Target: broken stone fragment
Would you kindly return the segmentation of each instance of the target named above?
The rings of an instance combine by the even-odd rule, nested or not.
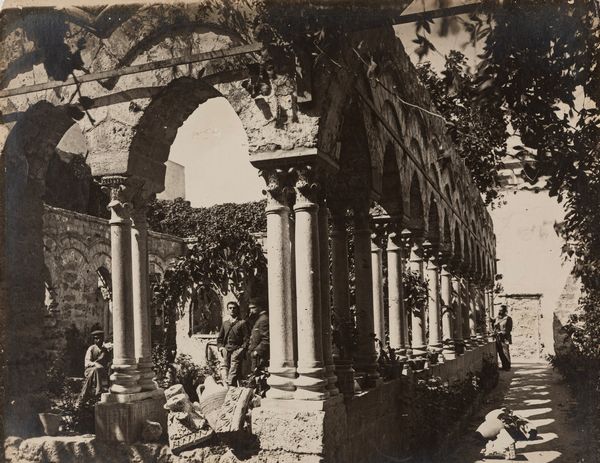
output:
[[[170,446],[173,453],[177,453],[200,445],[211,439],[214,433],[208,422],[197,410],[193,405],[181,385],[175,385],[165,391],[167,402],[164,407],[169,411],[168,420],[168,433]]]
[[[163,430],[161,425],[157,422],[146,420],[146,421],[143,427],[141,436],[143,442],[155,442],[159,440],[162,434]]]
[[[244,424],[250,403],[253,396],[253,392],[250,388],[236,387],[228,388],[224,401],[216,418],[214,429],[217,433],[234,433],[243,430]]]

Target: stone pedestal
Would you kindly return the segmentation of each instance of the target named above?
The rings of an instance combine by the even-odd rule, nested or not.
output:
[[[305,462],[316,462],[345,461],[339,456],[344,450],[343,445],[347,430],[347,417],[342,394],[323,401],[288,400],[286,401],[264,399],[259,407],[252,410],[252,431],[257,437],[260,442],[261,454],[267,457],[266,461]]]
[[[97,440],[106,441],[116,441],[132,443],[140,440],[142,429],[147,420],[159,422],[163,429],[163,433],[166,433],[167,425],[167,412],[163,407],[166,402],[164,393],[160,388],[152,391],[128,394],[115,394],[111,393],[103,394],[101,401],[95,407],[95,427]]]

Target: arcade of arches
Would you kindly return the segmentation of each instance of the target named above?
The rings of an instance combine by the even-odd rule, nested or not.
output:
[[[3,85],[9,89],[78,75],[212,51],[210,59],[85,83],[1,98],[6,217],[3,291],[9,307],[1,332],[6,334],[8,404],[5,411],[7,425],[18,429],[22,413],[41,384],[36,347],[42,334],[41,309],[44,305],[42,217],[48,165],[56,147],[67,130],[78,123],[87,143],[86,163],[109,197],[115,359],[111,390],[96,409],[105,439],[136,439],[135,433],[117,436],[109,420],[136,407],[150,414],[159,412],[162,394],[153,381],[148,319],[148,262],[145,208],[148,200],[164,188],[165,162],[178,129],[199,104],[223,95],[239,115],[249,140],[249,160],[265,178],[271,350],[268,398],[253,418],[264,449],[282,449],[269,440],[269,423],[287,419],[286,410],[311,410],[326,435],[328,417],[344,412],[343,396],[353,397],[355,378],[366,393],[381,388],[374,337],[385,339],[385,331],[400,360],[416,369],[428,350],[438,352],[443,361],[466,368],[465,357],[493,348],[487,341],[486,319],[493,311],[492,290],[495,273],[495,240],[491,220],[465,166],[453,148],[441,121],[401,101],[429,109],[432,105],[391,26],[360,27],[338,39],[314,62],[298,47],[296,72],[240,47],[257,43],[255,33],[238,25],[251,23],[248,13],[197,4],[118,7],[111,15],[89,9],[7,11],[4,19],[10,26],[2,36]],[[406,266],[429,282],[428,310],[412,311],[403,305],[402,276]],[[348,291],[348,240],[353,240],[356,286],[356,345],[350,340],[351,310]],[[329,322],[333,312],[342,329],[342,347],[334,359]],[[299,453],[323,454],[329,436]],[[46,19],[57,36],[45,37],[37,26]],[[364,65],[373,56],[379,64],[372,77]],[[71,57],[50,67],[51,52]],[[347,234],[346,222],[353,221],[352,237]],[[387,275],[387,299],[384,295],[383,274]],[[218,51],[239,50],[234,57]]]

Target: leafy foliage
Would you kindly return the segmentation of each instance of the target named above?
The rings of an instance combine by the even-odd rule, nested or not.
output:
[[[485,195],[487,204],[498,197],[497,185],[498,175],[497,168],[501,158],[507,155],[507,124],[506,115],[501,107],[490,107],[482,100],[476,98],[479,93],[475,75],[470,72],[464,54],[452,50],[446,58],[445,68],[441,76],[434,71],[429,62],[421,64],[417,69],[420,79],[428,89],[437,108],[447,121],[447,128],[460,156],[464,159],[474,181],[481,193]]]
[[[403,281],[404,301],[408,310],[412,310],[412,313],[419,314],[423,313],[426,309],[428,300],[428,282],[421,277],[418,272],[410,270],[405,270],[402,280]]]
[[[262,232],[266,230],[265,200],[239,204],[233,203],[228,203],[202,208],[193,208],[189,202],[177,197],[174,201],[164,200],[155,200],[150,204],[147,216],[150,229],[159,232],[166,233],[181,237],[190,237],[214,234],[219,231],[219,227],[223,224],[233,224],[252,233]]]
[[[445,444],[468,423],[469,416],[473,409],[475,398],[494,388],[498,380],[498,375],[496,359],[490,355],[483,358],[483,369],[475,374],[470,373],[463,381],[448,383],[437,377],[433,377],[417,381],[414,393],[407,410],[408,417],[406,421],[408,428],[406,432],[410,435],[409,445],[412,455],[419,461],[428,461],[437,460],[432,453],[437,449],[446,448]]]
[[[600,27],[598,3],[593,0],[559,1],[513,0],[500,4],[486,0],[466,21],[456,17],[452,21],[461,21],[473,44],[482,40],[483,48],[474,78],[466,79],[474,92],[470,92],[467,106],[485,108],[480,117],[500,120],[500,113],[521,143],[514,147],[514,156],[522,161],[524,175],[533,184],[545,178],[550,195],[563,202],[567,212],[562,230],[566,243],[562,251],[574,261],[574,274],[581,279],[584,291],[579,314],[565,327],[571,346],[568,351],[560,353],[552,360],[568,380],[596,382],[600,352],[598,347],[600,314],[600,241],[597,224],[600,219],[600,143]],[[447,57],[446,73],[440,78],[431,75],[430,67],[423,66],[420,72],[442,114],[449,119],[454,114],[444,106],[454,98],[447,72],[461,66],[455,53]],[[460,108],[453,111],[468,121],[470,116]],[[456,142],[460,145],[460,134],[453,133]]]
[[[174,201],[157,201],[152,204],[148,212],[150,228],[188,238],[195,237],[195,242],[184,256],[180,257],[165,271],[162,281],[153,282],[153,305],[163,308],[165,327],[163,343],[166,347],[167,358],[171,364],[174,360],[176,329],[176,321],[183,313],[184,306],[195,294],[210,291],[217,291],[224,295],[230,291],[239,299],[247,297],[249,288],[257,293],[265,291],[264,284],[266,280],[266,261],[261,246],[250,232],[264,230],[266,226],[263,202],[240,204],[226,204],[205,208],[192,208],[188,202],[178,199]]]

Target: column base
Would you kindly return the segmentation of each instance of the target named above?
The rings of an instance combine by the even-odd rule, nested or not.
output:
[[[293,398],[299,400],[315,400],[317,401],[329,398],[329,393],[327,389],[328,381],[326,377],[326,372],[324,367],[299,367],[297,371],[299,375],[294,382],[296,389],[293,395]]]
[[[163,389],[135,394],[122,394],[128,397],[116,397],[122,395],[109,393],[102,395],[102,399],[95,407],[95,422],[96,436],[98,440],[123,442],[132,443],[140,440],[144,424],[148,420],[160,423],[165,434],[167,429],[167,411],[163,408],[166,402]]]
[[[337,379],[337,387],[340,393],[346,397],[350,397],[354,395],[354,376],[355,372],[350,361],[342,360],[338,360],[335,364],[335,371]]]
[[[338,379],[335,372],[335,367],[332,363],[331,365],[326,365],[325,369],[326,371],[326,377],[328,382],[327,386],[327,390],[331,398],[339,394],[340,392],[337,386]]]
[[[269,376],[266,382],[270,387],[266,394],[267,398],[278,399],[293,399],[296,388],[294,383],[296,376],[296,367],[268,367]]]
[[[425,345],[420,345],[422,346],[415,346],[411,348],[411,354],[410,358],[421,358],[426,357],[427,351],[427,349]]]
[[[155,374],[152,368],[153,366],[152,361],[144,358],[138,360],[137,368],[140,376],[138,383],[141,387],[141,391],[153,391],[158,389],[158,386],[154,380]]]

